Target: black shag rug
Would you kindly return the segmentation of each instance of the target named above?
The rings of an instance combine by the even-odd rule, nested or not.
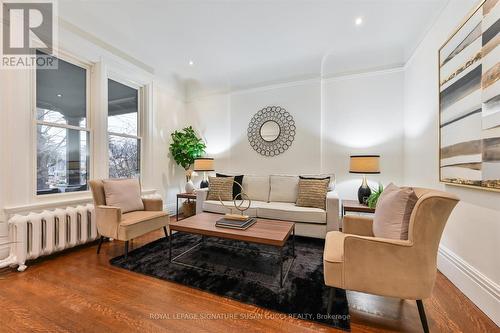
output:
[[[112,265],[162,279],[172,281],[235,300],[284,313],[297,318],[314,321],[345,330],[350,330],[348,303],[344,289],[336,289],[331,313],[327,315],[328,288],[324,284],[322,255],[323,257],[324,240],[301,237],[295,238],[295,260],[291,256],[290,240],[285,250],[284,272],[288,272],[281,289],[279,285],[280,273],[278,249],[274,247],[258,245],[235,241],[206,237],[202,244],[200,236],[181,233],[176,233],[173,239],[173,263],[169,263],[169,241],[165,238],[159,239],[142,247],[129,252],[128,259],[119,256],[109,260]]]

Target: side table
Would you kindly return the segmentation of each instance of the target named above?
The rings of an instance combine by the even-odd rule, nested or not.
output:
[[[375,213],[375,208],[371,208],[364,204],[360,204],[357,200],[342,200],[342,216],[345,216],[347,212],[352,212],[371,213]]]
[[[189,203],[190,200],[195,200],[196,198],[196,194],[194,193],[178,193],[176,196],[176,221],[179,221],[179,199],[187,199]]]

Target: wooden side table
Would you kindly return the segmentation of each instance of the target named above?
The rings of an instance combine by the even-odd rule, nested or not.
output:
[[[189,203],[190,200],[195,200],[196,198],[196,194],[194,193],[178,193],[176,196],[176,221],[180,220],[179,219],[179,199],[187,199]]]
[[[345,216],[347,212],[352,212],[371,213],[375,213],[375,208],[371,208],[364,204],[360,204],[357,200],[342,200],[342,216]]]

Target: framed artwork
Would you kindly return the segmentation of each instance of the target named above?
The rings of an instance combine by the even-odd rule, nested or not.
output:
[[[440,182],[500,191],[500,46],[500,0],[484,0],[449,38],[439,50],[439,166]]]

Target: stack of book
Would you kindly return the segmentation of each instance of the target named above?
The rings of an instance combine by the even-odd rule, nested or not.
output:
[[[235,229],[244,230],[248,228],[256,222],[256,219],[250,217],[244,220],[236,220],[224,218],[219,219],[216,223],[216,227],[230,228]]]

